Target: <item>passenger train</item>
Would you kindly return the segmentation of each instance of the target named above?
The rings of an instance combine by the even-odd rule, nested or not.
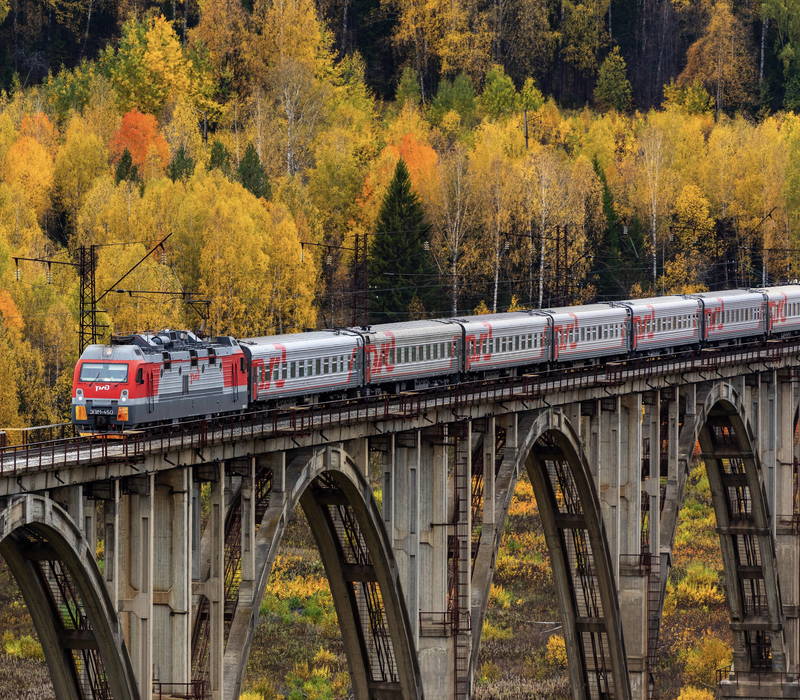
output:
[[[75,368],[72,397],[72,418],[80,433],[117,433],[139,427],[243,411],[252,408],[297,404],[385,392],[390,393],[489,377],[596,362],[604,358],[623,358],[787,334],[800,331],[800,284],[777,287],[669,296],[539,310],[426,320],[241,339],[230,337],[202,339],[187,331],[166,331],[114,337],[109,345],[91,345],[84,351]]]

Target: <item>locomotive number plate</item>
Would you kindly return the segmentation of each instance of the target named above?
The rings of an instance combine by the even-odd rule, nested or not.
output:
[[[116,407],[93,407],[88,409],[88,415],[105,415],[109,416],[116,415]]]

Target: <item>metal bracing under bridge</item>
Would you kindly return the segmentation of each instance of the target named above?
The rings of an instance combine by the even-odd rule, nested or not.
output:
[[[356,698],[469,698],[497,549],[516,482],[526,470],[534,487],[554,568],[574,698],[657,698],[652,672],[659,648],[659,622],[680,505],[689,469],[701,459],[708,472],[717,518],[735,648],[733,668],[719,670],[720,692],[723,697],[800,697],[799,667],[800,551],[796,432],[800,402],[800,342],[789,339],[760,346],[740,346],[528,376],[503,378],[395,396],[260,412],[209,422],[199,421],[110,440],[75,438],[0,449],[0,550],[21,585],[45,649],[57,694],[63,698],[237,697],[271,568],[293,509],[301,507],[309,520],[332,590]],[[380,509],[371,493],[378,483],[383,492]]]

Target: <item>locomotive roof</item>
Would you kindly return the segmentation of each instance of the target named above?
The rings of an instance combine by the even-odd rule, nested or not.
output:
[[[200,338],[190,331],[166,329],[155,333],[142,333],[126,335],[118,335],[112,336],[110,346],[115,347],[135,346],[139,348],[144,353],[176,352],[194,350],[199,351],[204,350],[236,347],[237,343],[235,339],[229,336],[222,336],[205,339]]]

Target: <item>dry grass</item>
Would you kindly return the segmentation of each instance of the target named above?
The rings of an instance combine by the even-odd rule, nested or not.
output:
[[[18,700],[54,700],[55,696],[52,687],[47,666],[43,661],[16,657],[3,654],[0,658],[0,697]]]

